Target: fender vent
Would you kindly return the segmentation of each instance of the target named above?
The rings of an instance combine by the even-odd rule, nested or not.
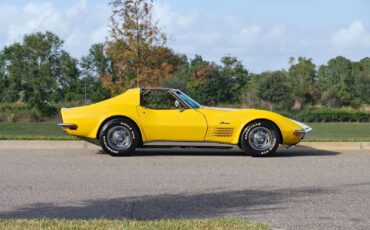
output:
[[[211,137],[212,136],[219,137],[231,137],[233,135],[234,129],[235,128],[212,128],[210,132]]]

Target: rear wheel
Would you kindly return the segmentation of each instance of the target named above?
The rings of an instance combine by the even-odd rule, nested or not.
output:
[[[123,156],[132,154],[135,150],[139,143],[139,133],[135,125],[130,121],[126,119],[113,119],[105,124],[101,130],[100,135],[100,143],[104,151],[108,153],[113,156]]]
[[[271,155],[275,152],[279,145],[280,141],[280,135],[277,127],[273,123],[266,121],[255,121],[248,125],[243,131],[241,136],[240,145],[245,152],[250,154],[254,157],[266,157]]]

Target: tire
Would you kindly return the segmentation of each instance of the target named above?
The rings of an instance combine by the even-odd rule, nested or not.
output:
[[[275,152],[278,147],[280,143],[280,134],[278,128],[273,123],[266,121],[255,121],[246,126],[242,133],[240,141],[240,145],[245,152],[250,154],[254,157],[266,157],[270,156]]]
[[[140,140],[140,136],[139,132],[137,128],[130,120],[121,118],[122,119],[114,119],[109,121],[105,124],[101,130],[99,137],[100,143],[103,150],[107,153],[113,156],[127,156],[132,154],[135,150],[138,145]]]

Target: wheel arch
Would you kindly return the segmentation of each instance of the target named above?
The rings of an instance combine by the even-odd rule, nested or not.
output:
[[[115,119],[124,119],[128,120],[134,124],[138,131],[140,136],[139,145],[140,147],[143,143],[143,135],[141,130],[138,124],[132,119],[126,116],[120,115],[117,115],[106,118],[102,123],[101,121],[101,123],[96,134],[96,139],[99,140],[99,136],[102,128],[109,122]]]
[[[241,145],[241,141],[242,135],[244,131],[247,126],[254,122],[261,121],[269,122],[270,123],[274,125],[277,129],[279,133],[280,140],[280,144],[281,144],[285,143],[283,141],[283,137],[280,127],[273,121],[269,119],[263,118],[257,118],[259,119],[255,119],[250,121],[242,127],[241,132],[239,134],[238,144],[239,146]]]

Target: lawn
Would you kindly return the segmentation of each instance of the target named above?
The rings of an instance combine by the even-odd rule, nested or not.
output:
[[[150,221],[129,221],[125,220],[121,221],[117,220],[67,220],[43,219],[41,220],[0,220],[0,229],[24,230],[39,229],[92,229],[96,230],[101,229],[112,229],[135,230],[170,230],[174,229],[181,230],[209,230],[213,229],[222,230],[269,230],[268,225],[260,223],[256,223],[243,220],[229,219],[220,219],[198,220],[172,220]]]
[[[67,136],[61,128],[55,123],[46,122],[38,123],[30,123],[24,122],[22,123],[0,123],[0,140],[77,140],[73,137]],[[310,125],[314,130],[306,136],[305,141],[317,141],[321,142],[326,141],[370,141],[370,123],[311,123]]]
[[[66,135],[64,131],[55,123],[47,122],[42,122],[38,123],[34,122],[30,122],[10,123],[6,122],[4,123],[0,123],[0,140],[76,140],[76,138]]]
[[[346,142],[355,141],[370,141],[370,123],[310,123],[312,124],[307,124],[314,129],[305,137],[305,141],[312,141],[310,142],[316,141],[320,142],[331,141],[335,142],[336,141],[340,142],[342,141]]]

